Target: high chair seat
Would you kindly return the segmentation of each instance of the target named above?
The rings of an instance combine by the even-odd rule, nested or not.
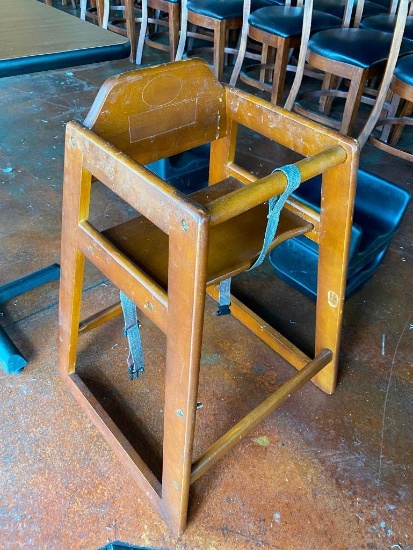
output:
[[[68,387],[142,491],[178,536],[186,527],[190,486],[282,403],[310,380],[330,394],[336,386],[349,243],[358,160],[358,145],[352,140],[239,90],[220,84],[204,61],[193,59],[137,70],[110,78],[102,87],[84,123],[69,122],[66,131],[59,322],[59,370]],[[164,374],[149,391],[163,391],[161,410],[163,415],[162,472],[155,474],[92,392],[81,369],[76,370],[79,337],[122,313],[118,302],[81,320],[85,259],[94,265],[120,291],[122,305],[125,309],[125,331],[132,349],[128,361],[129,374],[142,372],[140,338],[139,323],[149,319],[166,335],[165,357]],[[298,371],[286,382],[269,393],[268,397],[212,444],[201,441],[195,459],[194,450],[206,293],[219,302],[219,313],[230,313]],[[318,290],[315,326],[314,350],[308,355],[229,293],[229,279],[254,266],[264,253],[288,238],[306,234],[319,245]],[[187,197],[149,170],[146,165],[210,143],[209,186]],[[282,167],[274,157],[275,171],[258,179],[235,160],[239,124],[299,154],[296,164]],[[92,189],[96,180],[129,205],[135,217],[101,231],[94,220],[94,196]],[[324,208],[319,212],[287,196],[289,192],[320,174]],[[222,337],[231,343],[231,336],[223,331]],[[203,414],[211,414],[209,405],[203,408]],[[138,384],[148,382],[144,374]]]
[[[261,251],[267,222],[268,206],[261,204],[211,229],[209,247],[208,262],[206,275],[207,285],[211,285],[227,277],[229,272],[233,276],[250,268]],[[168,236],[146,218],[141,216],[104,232],[104,234],[119,250],[123,254],[148,273],[162,288],[167,289],[168,271]],[[302,219],[290,211],[285,210],[281,216],[277,234],[271,247],[275,246],[287,239],[311,231],[312,227],[310,223]],[[191,194],[191,199],[201,205],[206,206],[216,199],[243,187],[242,183],[230,177],[229,180],[219,183]],[[224,247],[226,251],[225,257],[221,254]],[[149,246],[142,246],[146,241]]]

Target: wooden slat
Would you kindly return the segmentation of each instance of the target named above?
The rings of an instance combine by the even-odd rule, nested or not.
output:
[[[231,295],[231,314],[239,321],[243,324],[257,336],[293,366],[298,369],[302,369],[311,359],[298,348],[250,309],[235,297]],[[210,286],[207,290],[209,295],[216,300],[218,299],[218,289],[214,286]]]
[[[73,374],[64,378],[70,388],[73,394],[88,416],[98,429],[108,444],[118,457],[122,463],[129,472],[137,484],[151,501],[154,507],[162,515],[161,502],[162,487],[160,483],[152,472],[102,407],[81,379],[77,374]]]
[[[318,356],[279,388],[263,402],[246,416],[217,441],[193,464],[191,478],[191,483],[195,481],[240,441],[244,438],[261,422],[287,399],[298,390],[331,361],[332,357],[332,351],[325,349]]]
[[[122,313],[122,308],[120,303],[116,303],[100,311],[81,321],[79,325],[79,335],[88,332],[110,320],[114,318]]]
[[[87,222],[83,222],[80,226],[81,231],[78,232],[78,245],[83,254],[92,261],[95,266],[103,273],[132,300],[145,305],[145,313],[162,331],[166,333],[167,323],[166,315],[168,300],[167,293],[130,261],[117,251],[118,250]]]

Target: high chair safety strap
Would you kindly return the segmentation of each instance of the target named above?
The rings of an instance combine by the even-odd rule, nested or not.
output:
[[[282,209],[290,195],[298,188],[301,182],[301,174],[299,169],[294,164],[290,164],[273,170],[272,173],[279,171],[283,172],[287,178],[287,185],[282,194],[272,197],[269,201],[269,207],[268,220],[263,243],[262,249],[257,259],[248,271],[250,271],[260,265],[264,260],[270,246],[274,239],[278,226],[280,214]]]
[[[128,363],[130,380],[138,379],[140,374],[145,372],[144,363],[143,350],[140,332],[140,326],[137,314],[137,308],[133,301],[128,298],[121,290],[120,292],[120,299],[124,317],[125,324],[124,327],[124,333],[128,340],[129,350]]]

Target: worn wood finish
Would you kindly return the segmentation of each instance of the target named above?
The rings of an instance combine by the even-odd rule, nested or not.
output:
[[[59,370],[75,396],[132,476],[176,534],[182,533],[186,524],[190,484],[310,378],[324,391],[332,392],[335,386],[343,309],[349,243],[358,159],[358,148],[355,142],[317,124],[236,89],[219,84],[206,64],[199,60],[189,60],[132,72],[109,80],[102,88],[83,126],[75,122],[68,123],[66,135],[59,325]],[[265,228],[266,210],[262,203],[285,188],[285,177],[277,173],[257,180],[234,162],[238,124],[244,125],[307,157],[297,163],[303,180],[322,173],[322,208],[320,214],[301,217],[296,201],[291,201],[284,210],[274,244],[288,237],[305,233],[319,243],[320,253],[315,349],[315,357],[308,357],[273,328],[265,326],[257,315],[233,297],[232,314],[300,371],[207,450],[196,464],[192,461],[205,299],[206,291],[215,296],[215,282],[249,268],[259,254]],[[162,485],[156,478],[94,398],[75,372],[78,336],[119,314],[117,303],[80,322],[84,258],[93,263],[167,334]],[[210,187],[187,197],[144,168],[143,164],[206,142],[212,142]],[[100,233],[88,220],[92,185],[96,178],[140,212],[137,218]],[[180,107],[184,101],[191,116],[183,121]],[[189,108],[192,97],[197,107],[195,114]]]

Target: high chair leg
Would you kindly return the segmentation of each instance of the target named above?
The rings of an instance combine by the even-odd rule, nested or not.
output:
[[[204,224],[189,216],[179,222],[183,228],[170,234],[169,256],[174,258],[174,262],[170,265],[168,276],[168,315],[165,392],[162,496],[164,511],[174,532],[178,534],[185,530],[191,474],[201,349],[205,301],[205,281],[207,253],[207,242]]]

